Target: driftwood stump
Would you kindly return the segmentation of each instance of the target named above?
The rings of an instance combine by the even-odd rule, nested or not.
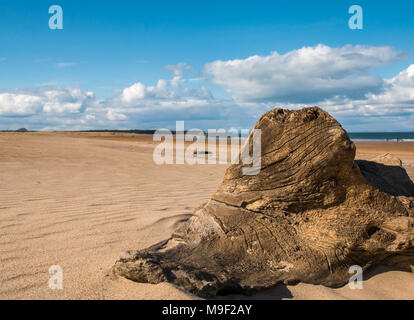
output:
[[[316,107],[294,111],[275,109],[264,114],[254,127],[262,130],[262,159],[260,173],[254,176],[242,175],[243,163],[228,166],[223,182],[211,199],[174,233],[171,238],[144,250],[126,252],[116,263],[113,268],[114,273],[135,281],[151,283],[170,282],[200,296],[206,297],[226,293],[249,293],[276,285],[281,282],[288,283],[304,282],[332,287],[339,287],[347,283],[350,277],[349,266],[358,265],[364,269],[380,263],[412,271],[414,264],[414,185],[398,160],[389,155],[379,158],[376,162],[354,160],[356,147],[339,123],[326,112]],[[245,147],[252,148],[251,142]]]

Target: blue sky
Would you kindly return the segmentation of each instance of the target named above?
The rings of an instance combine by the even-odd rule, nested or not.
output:
[[[185,120],[189,128],[250,128],[263,112],[276,106],[294,108],[317,104],[329,111],[350,131],[414,131],[414,65],[414,40],[414,3],[410,1],[222,1],[100,1],[84,0],[38,1],[0,0],[0,129],[14,129],[22,126],[37,130],[86,129],[173,128],[176,120]],[[363,8],[364,30],[350,30],[348,7],[357,3]],[[50,6],[57,4],[63,8],[63,30],[51,30],[48,26]]]

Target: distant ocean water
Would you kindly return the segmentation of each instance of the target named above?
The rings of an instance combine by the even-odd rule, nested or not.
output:
[[[414,141],[414,132],[348,132],[350,139],[354,141],[410,141]],[[249,133],[244,133],[239,136],[243,139],[248,138]],[[237,135],[228,134],[227,136],[228,138],[233,137],[237,137]],[[207,136],[201,136],[195,135],[199,138],[204,138]]]
[[[388,141],[398,141],[414,141],[414,132],[359,132],[361,133],[356,132],[348,133],[348,134],[351,140],[358,141]]]

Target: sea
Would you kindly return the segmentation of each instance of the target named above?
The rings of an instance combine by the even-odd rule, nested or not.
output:
[[[356,141],[414,141],[414,132],[348,132],[348,134],[351,140]]]
[[[348,132],[350,139],[354,141],[371,141],[375,142],[376,141],[380,142],[384,141],[395,142],[410,141],[414,142],[414,132]],[[249,136],[249,132],[245,133],[242,133],[240,136],[241,139],[245,139]],[[238,136],[233,134],[228,134],[227,136],[228,138]],[[199,138],[203,138],[207,136],[201,136],[195,135]]]

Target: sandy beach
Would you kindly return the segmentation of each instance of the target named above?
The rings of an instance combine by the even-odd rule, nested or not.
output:
[[[136,283],[125,279],[112,279],[106,275],[123,250],[144,248],[169,237],[175,226],[190,215],[194,209],[202,205],[219,186],[227,164],[191,165],[156,165],[153,160],[154,145],[150,136],[129,134],[91,133],[0,133],[0,299],[198,299],[166,283],[156,285]],[[273,299],[414,299],[414,274],[379,267],[364,273],[364,290],[352,290],[347,286],[337,289],[305,284],[290,286],[281,285],[248,298]],[[371,159],[380,154],[390,153],[400,158],[410,177],[414,180],[414,142],[357,142],[357,159]],[[63,271],[63,290],[51,290],[48,285],[51,265],[59,265]],[[242,299],[247,297],[234,295],[226,298]]]

